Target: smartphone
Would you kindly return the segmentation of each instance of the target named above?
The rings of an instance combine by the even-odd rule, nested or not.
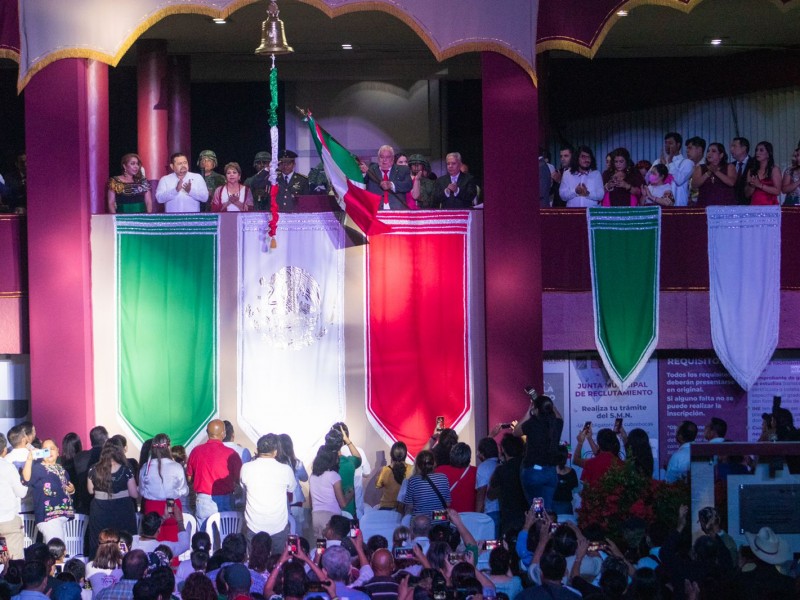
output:
[[[175,500],[171,498],[167,498],[166,501],[166,506],[167,512],[171,514],[174,513]]]
[[[409,547],[396,547],[393,551],[393,555],[395,560],[409,560],[414,559],[414,553],[413,548]]]
[[[592,422],[590,421],[586,421],[583,427],[583,431],[587,432],[591,429],[592,425]]]
[[[48,458],[50,457],[50,449],[33,449],[33,460]]]
[[[501,429],[508,429],[512,428],[512,424],[510,423],[502,423],[500,426]]]
[[[541,519],[544,518],[544,513],[545,511],[544,506],[544,502],[542,497],[537,497],[533,499],[531,508],[533,511],[537,519]]]
[[[445,417],[443,416],[437,416],[436,419],[436,431],[441,431],[445,426]]]
[[[316,544],[317,554],[321,554],[322,553],[326,550],[327,546],[327,540],[324,538],[317,538],[316,540]]]
[[[600,542],[590,542],[588,546],[588,551],[593,552],[597,552],[603,549],[604,545]]]
[[[432,511],[432,519],[431,517],[432,524],[444,523],[449,521],[449,516],[446,509],[436,510]]]
[[[3,535],[1,538],[0,536],[0,553],[4,553],[4,554],[8,552],[8,549],[6,539]]]
[[[123,554],[125,554],[128,552],[128,548],[126,542],[120,540],[118,544],[120,549]]]
[[[550,529],[550,533],[551,535],[555,533],[561,525],[561,523],[556,522],[552,522],[549,529]]]
[[[299,539],[297,535],[289,535],[287,538],[287,546],[289,550],[289,554],[293,555],[297,554],[299,545]]]
[[[614,428],[614,432],[616,433],[620,433],[622,428],[623,423],[623,419],[618,417],[615,421]]]
[[[781,405],[782,398],[780,395],[776,395],[774,396],[773,397],[773,408],[772,406],[773,414],[776,410],[777,409],[781,407]]]
[[[450,552],[447,556],[448,562],[452,565],[458,564],[458,563],[466,561],[466,553],[462,552]]]
[[[359,525],[359,523],[357,519],[353,519],[351,522],[349,537],[354,538],[358,536],[360,532]]]
[[[498,547],[502,545],[502,541],[500,540],[487,540],[483,542],[483,549],[489,551],[493,550]]]

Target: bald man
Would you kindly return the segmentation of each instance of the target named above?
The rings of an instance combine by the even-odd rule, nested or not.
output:
[[[194,448],[189,456],[186,469],[187,477],[192,484],[197,495],[195,516],[200,527],[214,512],[230,511],[235,510],[233,494],[239,480],[242,462],[236,450],[226,447],[223,442],[225,435],[225,426],[223,420],[215,419],[209,423],[206,430],[208,438],[207,442]]]
[[[358,589],[366,593],[372,598],[377,598],[380,600],[396,600],[398,592],[398,583],[392,578],[392,574],[395,570],[395,565],[392,553],[386,549],[378,549],[373,554],[370,561],[370,565],[375,576]]]

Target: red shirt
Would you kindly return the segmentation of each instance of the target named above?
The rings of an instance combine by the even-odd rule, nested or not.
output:
[[[469,466],[467,472],[462,478],[465,468],[461,467],[453,467],[449,465],[443,465],[436,468],[435,472],[442,473],[447,477],[451,490],[451,501],[450,508],[454,509],[458,512],[474,512],[476,499],[476,476],[477,470],[475,466]],[[457,485],[453,489],[453,485],[458,481]]]
[[[611,453],[604,451],[600,451],[597,455],[587,460],[583,469],[581,477],[581,481],[590,485],[595,484],[611,467],[620,462],[619,458]]]
[[[213,495],[227,495],[233,493],[236,484],[239,480],[242,464],[241,459],[236,451],[225,446],[221,440],[212,439],[194,448],[189,456],[186,469],[187,477],[192,479],[194,490],[198,493]]]

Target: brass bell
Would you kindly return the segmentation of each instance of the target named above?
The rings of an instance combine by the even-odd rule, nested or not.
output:
[[[288,45],[285,34],[283,21],[279,19],[279,10],[276,2],[271,0],[267,11],[268,15],[268,19],[262,22],[262,34],[261,45],[255,50],[255,54],[260,55],[276,55],[292,53],[294,49]]]

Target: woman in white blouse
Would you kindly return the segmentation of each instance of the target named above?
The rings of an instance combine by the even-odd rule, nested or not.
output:
[[[177,541],[178,523],[168,516],[173,512],[167,500],[173,501],[183,510],[181,499],[188,495],[189,490],[183,466],[174,460],[170,448],[170,437],[166,434],[160,433],[153,438],[148,461],[140,467],[139,487],[140,495],[143,499],[143,510],[145,514],[152,511],[167,516],[159,535],[159,540]]]
[[[596,160],[591,149],[586,146],[579,146],[573,154],[570,168],[564,172],[559,189],[560,197],[567,203],[567,207],[573,208],[598,206],[604,195],[602,176],[597,169]]]

